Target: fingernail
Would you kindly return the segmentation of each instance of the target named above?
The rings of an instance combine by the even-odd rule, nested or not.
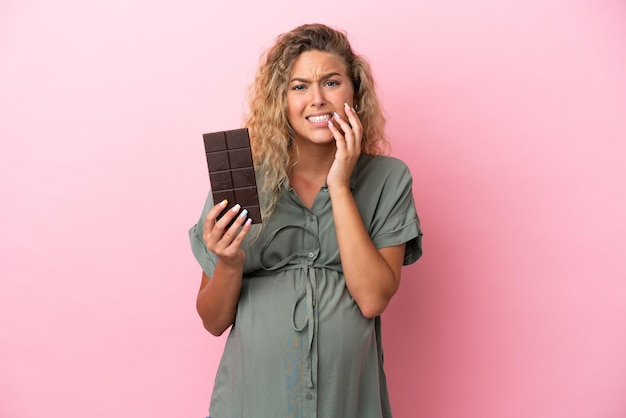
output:
[[[239,211],[241,208],[240,204],[236,204],[231,210],[234,212],[239,212]]]
[[[223,201],[219,203],[219,206],[226,206],[228,202],[227,198],[226,200],[225,198]]]
[[[245,223],[245,225],[250,225],[252,222],[252,218],[248,218]]]
[[[239,217],[243,219],[244,217],[245,219],[248,213],[248,210],[246,209],[244,209],[239,215]]]
[[[332,121],[330,119],[328,122],[328,126],[330,127],[334,127],[334,125]]]
[[[337,112],[333,112],[335,117],[338,119],[340,119],[341,118],[339,114]]]
[[[350,107],[347,102],[345,104],[344,102],[344,106],[347,110],[351,110]]]

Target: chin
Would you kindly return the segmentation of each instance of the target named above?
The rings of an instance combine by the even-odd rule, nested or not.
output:
[[[309,142],[320,145],[330,144],[335,142],[335,140],[331,133],[326,134],[318,132],[307,136],[300,136],[300,140],[303,142]]]
[[[330,137],[316,138],[312,138],[311,141],[317,144],[322,145],[335,144],[335,140],[333,136],[331,135]]]

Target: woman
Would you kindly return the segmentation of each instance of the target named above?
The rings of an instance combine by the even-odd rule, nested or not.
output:
[[[263,209],[263,225],[252,225],[246,217],[247,212],[232,202],[213,202],[210,194],[199,222],[189,231],[193,250],[204,271],[196,306],[206,329],[218,336],[232,325],[217,375],[210,410],[212,418],[270,418],[293,417],[364,418],[392,417],[383,368],[380,316],[399,287],[402,264],[414,263],[421,255],[421,233],[411,191],[412,178],[404,162],[382,155],[387,143],[384,132],[384,119],[375,93],[373,79],[367,62],[352,51],[345,34],[323,25],[304,25],[280,36],[264,56],[250,94],[250,111],[246,124],[249,130]]]

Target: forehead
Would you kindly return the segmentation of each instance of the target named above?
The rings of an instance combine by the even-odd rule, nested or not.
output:
[[[324,76],[325,74],[334,73],[338,73],[345,76],[347,72],[346,64],[342,57],[331,53],[315,50],[302,52],[295,61],[292,71],[292,77],[298,77],[315,78]]]

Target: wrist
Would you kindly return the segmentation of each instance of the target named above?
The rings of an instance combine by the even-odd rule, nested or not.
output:
[[[352,194],[351,190],[350,185],[349,183],[344,184],[340,183],[336,184],[327,184],[328,190],[332,200],[334,198],[339,198],[343,196],[351,196]]]
[[[223,275],[228,275],[226,276],[235,275],[241,275],[243,271],[244,260],[239,261],[229,260],[227,261],[219,257],[217,262],[216,269]]]

